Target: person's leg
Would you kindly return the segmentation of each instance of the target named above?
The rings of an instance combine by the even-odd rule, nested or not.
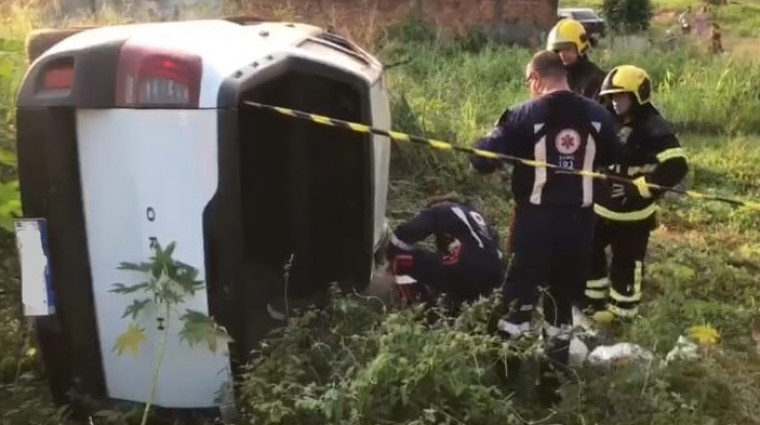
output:
[[[652,226],[649,222],[640,222],[636,223],[619,223],[615,225],[612,231],[613,238],[612,242],[613,254],[610,270],[611,289],[609,302],[606,309],[617,318],[634,318],[638,313],[638,307],[642,294],[642,282],[644,271],[644,261],[647,251],[649,238]]]
[[[548,291],[544,296],[544,315],[546,323],[545,332],[547,361],[542,368],[542,376],[539,390],[542,394],[542,399],[551,405],[559,400],[556,391],[559,386],[558,374],[562,373],[567,375],[567,367],[569,359],[569,347],[573,322],[572,305],[577,298],[577,288],[582,286],[588,275],[594,226],[594,214],[590,209],[557,211],[553,221],[553,235]]]
[[[550,262],[547,294],[544,297],[544,316],[552,334],[557,334],[561,331],[569,331],[572,326],[572,305],[577,295],[577,288],[583,286],[589,273],[589,269],[592,246],[594,219],[593,211],[589,209],[577,209],[579,210],[558,211],[554,217],[552,229],[554,234],[551,244]]]
[[[508,258],[508,264],[502,288],[503,303],[501,307],[503,314],[497,325],[499,333],[506,338],[511,339],[518,338],[525,333],[531,331],[532,316],[539,296],[539,286],[545,286],[548,279],[548,269],[546,265],[550,251],[550,235],[546,233],[549,224],[547,213],[544,208],[516,206],[512,219],[506,254]],[[518,382],[522,363],[519,356],[510,356],[499,366],[504,368],[500,375],[509,388]]]
[[[513,217],[513,229],[510,235],[510,244],[508,248],[509,264],[504,281],[503,294],[503,304],[506,315],[500,323],[500,330],[512,337],[517,337],[530,330],[530,323],[539,296],[538,287],[546,285],[548,278],[548,268],[546,267],[550,252],[550,235],[546,233],[549,225],[550,217],[546,208],[518,206]]]
[[[609,227],[608,220],[597,216],[593,230],[593,237],[591,245],[589,274],[585,279],[585,284],[582,296],[583,300],[580,307],[588,314],[592,314],[597,311],[602,310],[606,307],[609,291],[608,265],[607,260],[606,249],[609,245],[608,230]]]
[[[426,268],[425,274],[429,277],[426,283],[428,287],[428,291],[431,296],[428,304],[430,307],[437,305],[444,308],[448,316],[454,316],[458,314],[459,308],[463,302],[470,301],[476,297],[471,290],[470,284],[478,277],[478,270],[471,267],[465,261],[459,261],[454,265],[444,259],[442,259],[436,264],[431,262]]]

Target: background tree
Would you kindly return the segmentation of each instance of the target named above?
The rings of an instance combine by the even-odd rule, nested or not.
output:
[[[601,8],[602,14],[607,21],[611,30],[619,34],[628,34],[646,31],[650,28],[653,15],[653,9],[651,0],[604,0]]]

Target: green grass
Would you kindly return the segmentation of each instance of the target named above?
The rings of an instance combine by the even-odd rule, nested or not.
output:
[[[735,36],[742,37],[760,37],[760,2],[756,1],[744,1],[737,4],[732,4],[716,10],[715,15],[717,21],[725,31]]]
[[[622,366],[609,371],[581,369],[582,385],[568,384],[564,389],[568,395],[551,423],[692,424],[760,423],[759,362],[750,328],[758,316],[757,289],[760,285],[760,215],[724,204],[671,197],[662,203],[661,226],[654,234],[650,255],[647,297],[640,320],[619,330],[619,339],[637,343],[663,356],[689,326],[711,323],[722,333],[721,345],[701,352],[699,362],[685,362],[660,369],[647,364]],[[466,412],[474,423],[521,423],[517,416],[543,416],[547,412],[507,400],[495,406],[489,386],[492,371],[483,364],[501,348],[472,320],[456,326],[424,329],[412,314],[370,314],[348,302],[328,317],[307,317],[271,348],[284,356],[260,360],[246,384],[247,396],[243,403],[253,408],[255,415],[293,425],[304,423],[364,424],[356,412],[378,423],[458,423]],[[657,47],[645,52],[593,51],[593,57],[606,67],[624,63],[640,64],[649,70],[656,84],[655,104],[680,127],[691,164],[690,180],[693,190],[760,199],[760,101],[760,70],[739,59],[709,58],[687,46],[670,52]],[[389,71],[395,129],[468,145],[488,131],[505,108],[528,97],[521,73],[530,52],[524,49],[397,40],[385,44],[381,54],[389,63],[408,56],[414,61]],[[10,234],[0,235],[0,425],[60,423],[55,408],[48,402],[37,354],[28,350],[27,327],[20,317],[18,270]],[[466,171],[466,158],[445,152],[431,152],[412,145],[402,145],[392,164],[388,215],[394,222],[412,216],[430,193],[453,189],[479,193],[485,214],[497,223],[505,237],[511,199],[498,176],[488,179],[473,178]],[[0,105],[12,106],[13,90],[24,70],[17,65],[0,77]],[[12,147],[12,127],[6,123],[0,133],[0,147]],[[0,32],[0,37],[18,40],[28,26],[18,19],[14,35]],[[307,367],[318,366],[321,381],[308,385]],[[7,167],[0,170],[0,179],[8,178],[13,171]],[[323,351],[302,349],[308,337],[309,347],[329,347]],[[406,420],[418,414],[418,422]]]

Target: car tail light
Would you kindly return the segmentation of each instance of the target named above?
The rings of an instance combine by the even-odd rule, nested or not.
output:
[[[179,52],[132,45],[128,43],[122,47],[117,73],[116,96],[116,106],[130,108],[197,108],[199,104],[200,86],[202,74],[202,63],[201,58],[195,55]]]
[[[41,89],[46,91],[53,90],[69,90],[73,87],[74,73],[74,66],[73,59],[69,58],[62,59],[53,61],[44,68],[41,79]]]

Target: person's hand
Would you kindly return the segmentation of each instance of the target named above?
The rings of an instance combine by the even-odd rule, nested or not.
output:
[[[613,183],[611,188],[611,192],[610,197],[613,199],[619,199],[621,204],[625,204],[630,201],[639,197],[640,196],[636,187],[630,184],[620,183]]]
[[[620,183],[613,183],[611,189],[611,198],[616,199],[621,198],[625,198],[626,196],[626,189],[624,184]]]
[[[620,199],[623,204],[631,200],[642,198],[650,198],[652,195],[650,190],[648,189],[646,180],[642,177],[640,177],[632,182],[632,184],[620,183],[612,183],[610,197],[613,199]]]

